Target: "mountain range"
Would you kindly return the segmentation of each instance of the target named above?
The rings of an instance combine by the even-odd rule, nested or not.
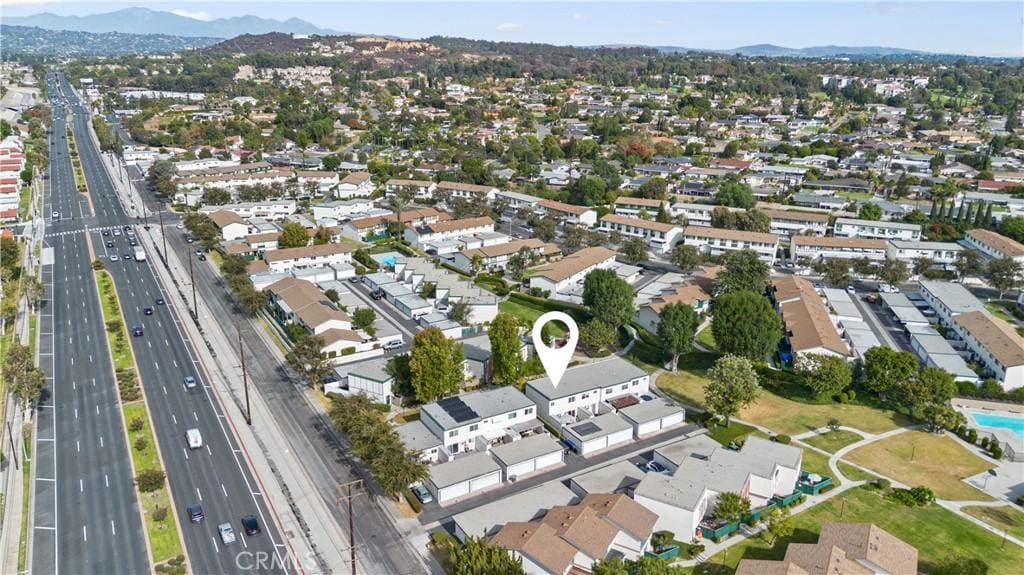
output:
[[[711,50],[669,46],[656,46],[659,51],[667,53],[706,52],[729,54],[738,54],[751,57],[780,57],[803,58],[858,57],[910,56],[915,55],[934,55],[932,53],[891,47],[869,46],[815,46],[803,48],[793,48],[769,44],[758,44],[722,50]]]
[[[129,34],[117,32],[96,33],[64,30],[49,30],[36,27],[13,26],[3,23],[0,27],[0,35],[3,39],[4,50],[11,54],[70,57],[93,56],[114,56],[140,54],[163,54],[207,47],[223,40],[219,38],[174,36],[162,34]]]
[[[46,29],[101,33],[130,31],[134,34],[158,34],[183,37],[198,37],[231,38],[245,34],[262,34],[272,32],[303,34],[337,35],[342,33],[332,30],[318,27],[307,21],[297,18],[281,21],[249,15],[209,20],[200,20],[164,11],[158,11],[145,8],[133,7],[106,13],[83,16],[65,16],[47,12],[21,17],[4,17],[4,24],[42,28]]]

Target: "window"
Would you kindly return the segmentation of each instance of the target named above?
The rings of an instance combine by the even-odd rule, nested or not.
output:
[[[479,425],[477,424],[473,424],[469,427],[469,431],[471,432],[476,431],[479,427]]]
[[[508,418],[509,420],[514,419],[517,417],[517,413],[513,412],[508,414]]]
[[[581,399],[587,399],[589,397],[589,393],[584,393],[581,395]]]
[[[524,414],[527,415],[532,414],[533,412],[533,408],[531,407],[524,409]]]
[[[568,399],[568,403],[573,403],[576,401],[576,397],[574,396],[570,396]]]
[[[448,432],[448,437],[456,437],[458,434],[458,430],[453,430]]]
[[[628,382],[627,384],[623,384],[621,387],[621,390],[627,390],[629,386]]]

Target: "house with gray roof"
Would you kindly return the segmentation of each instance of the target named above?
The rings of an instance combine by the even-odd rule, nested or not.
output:
[[[421,422],[443,442],[442,460],[460,453],[482,450],[486,450],[488,446],[506,437],[514,437],[523,432],[535,430],[542,425],[536,419],[536,407],[533,401],[512,386],[474,392],[446,398],[424,405],[421,409]]]
[[[502,474],[500,465],[486,452],[479,452],[431,467],[426,486],[440,505],[444,505],[458,499],[475,494],[480,491],[500,485]]]
[[[588,418],[598,413],[601,405],[609,400],[628,395],[640,396],[649,392],[650,374],[616,355],[605,360],[584,364],[567,369],[558,386],[554,386],[548,377],[528,381],[525,388],[525,395],[536,403],[539,417],[558,427]]]

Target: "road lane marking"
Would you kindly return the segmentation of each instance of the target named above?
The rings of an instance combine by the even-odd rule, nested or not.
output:
[[[193,410],[193,414],[196,421],[198,422],[199,420],[197,413],[194,411]]]
[[[80,484],[80,492],[84,492],[84,484],[82,479],[80,478],[79,482]]]
[[[197,486],[196,490],[199,501],[202,502],[203,500],[201,493],[199,488]]]
[[[177,425],[177,423],[176,416],[173,414],[171,414],[172,420],[175,425]]]
[[[107,474],[104,474],[104,480],[105,486],[109,488],[109,479]]]
[[[221,483],[222,491],[225,497],[227,497],[227,494],[226,489],[223,483]]]
[[[82,527],[83,540],[86,541],[87,541],[87,528],[84,524]]]

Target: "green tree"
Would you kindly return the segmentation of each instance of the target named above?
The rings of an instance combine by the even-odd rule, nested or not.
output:
[[[412,377],[409,354],[401,354],[393,357],[386,363],[386,370],[395,380],[392,388],[394,393],[408,399],[414,399],[415,391],[412,386]]]
[[[803,379],[816,397],[829,397],[841,392],[852,384],[852,370],[844,358],[822,354],[805,354],[798,358],[796,367],[807,376]]]
[[[332,366],[322,352],[324,345],[323,338],[309,333],[300,336],[286,356],[286,360],[289,366],[298,373],[310,384],[318,387],[322,386],[323,379],[329,375],[333,370]]]
[[[739,521],[750,514],[751,507],[749,499],[743,497],[739,494],[734,492],[724,492],[719,495],[712,515],[717,519],[730,523]]]
[[[744,183],[733,181],[726,181],[720,185],[716,196],[716,200],[719,205],[749,209],[755,207],[756,201],[753,195],[751,187]]]
[[[219,242],[220,237],[220,233],[217,227],[210,218],[206,214],[196,213],[187,213],[183,219],[183,223],[185,227],[197,240],[202,245],[209,248],[216,246]]]
[[[913,260],[912,269],[913,274],[919,276],[924,274],[935,266],[935,262],[933,259],[922,256],[916,258]]]
[[[672,372],[676,371],[679,356],[692,350],[695,333],[700,323],[700,319],[692,307],[684,303],[672,303],[663,307],[660,314],[660,321],[657,328],[657,337],[664,350],[671,358]]]
[[[1018,242],[1024,243],[1024,217],[1018,216],[1007,216],[1002,219],[999,230],[1001,234]],[[977,223],[975,227],[981,227]]]
[[[632,575],[628,569],[626,563],[621,556],[615,556],[608,558],[599,560],[593,563],[591,567],[591,575]]]
[[[764,292],[770,280],[770,271],[768,265],[760,259],[757,253],[752,250],[731,251],[725,258],[725,268],[718,276],[716,280],[716,286],[719,294],[737,291],[751,291],[759,294]]]
[[[975,277],[981,274],[984,270],[983,257],[980,252],[972,249],[965,249],[958,252],[953,265],[960,279],[962,280],[968,277]]]
[[[482,537],[468,536],[464,544],[451,537],[447,542],[449,561],[447,575],[524,575],[521,558],[515,557],[503,548]]]
[[[468,322],[469,315],[471,310],[469,304],[463,301],[459,301],[452,304],[451,305],[448,313],[451,320],[461,324],[464,324]]]
[[[761,360],[774,350],[782,336],[781,327],[781,320],[766,297],[749,291],[728,292],[715,300],[715,319],[711,328],[718,348],[723,352],[757,360]]]
[[[712,210],[710,223],[712,227],[722,229],[737,229],[737,212],[734,211],[724,206],[717,206]]]
[[[909,383],[915,376],[918,369],[918,360],[912,353],[881,346],[869,348],[864,357],[864,383],[867,388],[879,395],[886,395]]]
[[[309,235],[305,227],[296,222],[287,222],[282,228],[278,242],[280,248],[294,248],[307,246],[309,242]]]
[[[738,414],[742,408],[755,401],[760,389],[757,375],[752,362],[748,359],[732,355],[726,355],[719,358],[708,372],[708,380],[704,387],[705,395],[705,402],[709,410],[716,415],[724,417],[726,427],[730,422],[731,418]]]
[[[413,385],[417,401],[424,403],[448,396],[458,392],[464,379],[464,357],[462,344],[448,339],[438,328],[431,327],[416,334],[413,340],[410,363]]]
[[[230,203],[232,200],[231,194],[227,190],[219,188],[207,188],[201,197],[201,203],[205,206],[215,206],[224,205]]]
[[[850,271],[850,261],[843,258],[831,258],[826,260],[822,264],[822,275],[826,283],[835,286],[844,287],[851,284],[852,278]]]
[[[420,459],[419,454],[405,447],[401,440],[393,430],[387,428],[386,438],[380,445],[388,446],[370,460],[369,465],[371,473],[385,494],[392,497],[396,497],[414,483],[424,480],[429,477],[429,471],[425,463]]]
[[[659,177],[654,177],[637,188],[636,196],[642,198],[662,200],[666,199],[667,193],[667,181]]]
[[[608,324],[598,319],[592,319],[583,325],[580,329],[579,340],[585,347],[593,352],[598,352],[603,349],[614,345],[616,337],[614,328]]]
[[[630,322],[635,312],[634,301],[634,291],[630,284],[618,276],[614,270],[608,269],[600,269],[589,272],[584,281],[583,304],[590,309],[594,316],[615,328]]]
[[[878,204],[868,202],[861,204],[859,211],[859,218],[863,220],[874,221],[882,220],[881,219],[883,215],[882,209]]]
[[[522,247],[518,252],[509,258],[506,268],[511,277],[517,281],[524,281],[526,271],[532,263],[534,258],[534,254],[528,247]]]
[[[878,278],[891,285],[895,286],[907,280],[910,275],[906,264],[904,261],[893,258],[886,258],[879,268],[877,274]]]
[[[368,330],[371,330],[376,319],[376,313],[372,308],[366,307],[360,307],[354,311],[351,317],[352,321],[352,325],[355,329],[367,331],[372,336],[373,334]]]
[[[703,258],[698,248],[695,246],[678,243],[673,249],[671,256],[672,263],[680,268],[684,271],[689,271],[703,263]]]
[[[147,493],[157,491],[163,488],[165,484],[165,472],[160,469],[146,469],[138,473],[135,479],[138,488],[140,492]]]
[[[647,243],[643,238],[637,237],[631,237],[621,246],[620,251],[630,263],[636,264],[647,259],[648,252]]]
[[[556,229],[555,222],[551,219],[545,218],[543,219],[538,219],[532,222],[533,230],[533,237],[537,238],[544,242],[550,242],[556,237]]]
[[[775,508],[769,513],[767,526],[765,532],[767,536],[769,545],[772,546],[780,539],[785,539],[793,535],[795,528],[795,522],[790,515],[789,508]]]
[[[999,298],[1002,299],[1004,293],[1014,289],[1020,284],[1020,279],[1022,271],[1021,263],[1009,257],[1002,257],[1004,258],[991,259],[985,267],[985,278],[989,284],[999,292]]]
[[[607,202],[606,181],[597,176],[584,176],[579,182],[579,188],[581,197],[584,205],[593,206],[603,204]]]
[[[730,140],[724,147],[722,152],[721,157],[726,158],[734,158],[740,149],[740,142],[737,140]]]
[[[491,379],[493,383],[504,385],[517,385],[522,381],[523,367],[523,361],[519,332],[520,327],[517,318],[507,313],[501,312],[492,320],[488,336],[491,347]]]
[[[313,237],[313,241],[314,245],[322,245],[330,243],[332,239],[331,232],[326,228],[322,226],[318,226],[315,232]]]

